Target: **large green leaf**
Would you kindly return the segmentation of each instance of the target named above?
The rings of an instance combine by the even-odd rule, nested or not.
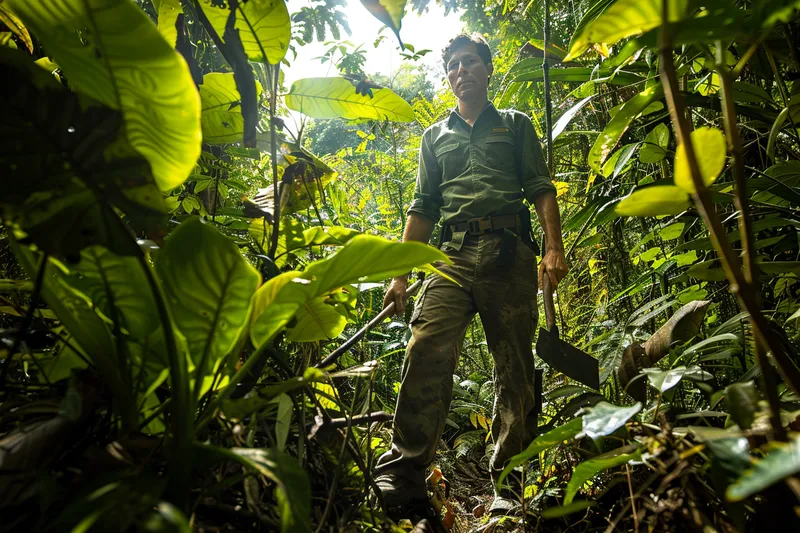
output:
[[[347,323],[346,318],[331,305],[327,303],[324,297],[314,298],[303,304],[295,317],[296,323],[287,332],[287,340],[295,342],[308,342],[320,340],[330,340],[341,334]]]
[[[583,54],[593,44],[597,43],[614,44],[624,38],[640,34],[657,27],[661,24],[662,0],[618,0],[609,6],[596,18],[578,30],[571,40],[569,54],[563,61],[572,60]],[[669,21],[674,22],[683,18],[686,14],[689,0],[667,0],[669,4]]]
[[[187,340],[191,357],[196,367],[196,386],[233,347],[247,322],[251,299],[260,281],[260,275],[243,257],[234,243],[210,225],[198,218],[193,218],[179,226],[170,236],[157,258],[156,267],[171,306],[176,324]]]
[[[352,239],[332,257],[313,263],[303,272],[290,271],[268,280],[257,292],[254,302],[254,310],[251,321],[251,340],[255,346],[259,346],[273,338],[297,313],[308,302],[344,285],[381,280],[406,273],[413,268],[439,260],[448,261],[445,255],[437,249],[418,242],[395,243],[375,236],[362,235]]]
[[[177,33],[176,22],[178,17],[183,11],[179,0],[152,0],[157,13],[157,26],[160,33],[171,46],[175,47],[177,40]]]
[[[233,73],[225,73],[217,72],[206,74],[203,78],[203,83],[199,88],[202,106],[202,122],[203,142],[210,144],[221,144],[242,142],[244,130],[244,119],[241,112],[241,98],[235,82]],[[256,80],[256,91],[259,98],[262,92],[261,84]]]
[[[267,62],[274,65],[280,63],[286,54],[291,37],[291,27],[289,14],[284,0],[239,0],[235,21],[235,27],[238,31],[246,55],[249,60],[255,62]],[[226,24],[230,11],[230,2],[226,0],[200,0],[201,8],[216,32],[223,41]]]
[[[639,151],[639,160],[643,163],[659,163],[666,155],[670,135],[668,127],[665,124],[661,123],[651,130],[645,138],[644,143]]]
[[[498,480],[498,484],[503,482],[510,472],[515,468],[522,465],[538,455],[541,452],[559,444],[564,441],[573,438],[581,431],[582,425],[582,419],[578,417],[563,425],[555,428],[542,435],[538,436],[523,452],[511,458],[507,466],[505,467]]]
[[[596,140],[590,151],[588,159],[589,166],[596,172],[601,172],[602,164],[614,148],[633,120],[638,116],[653,102],[664,96],[661,84],[655,84],[632,98],[623,104]]]
[[[772,442],[770,452],[762,459],[756,462],[754,466],[745,472],[735,483],[728,487],[726,494],[728,501],[740,501],[763,490],[772,485],[788,477],[800,473],[800,436],[795,434],[792,440],[787,443]]]
[[[71,286],[79,290],[90,299],[94,307],[113,323],[118,325],[135,338],[145,338],[152,334],[160,325],[151,292],[143,289],[147,284],[147,279],[137,259],[127,256],[119,256],[100,246],[93,246],[83,250],[80,263],[70,267],[70,275],[65,278]]]
[[[642,404],[638,402],[631,406],[626,407],[616,406],[607,402],[601,402],[593,407],[589,407],[585,409],[585,413],[582,418],[582,434],[593,439],[610,435],[625,424],[642,409]]]
[[[124,122],[124,133],[127,143],[150,163],[154,179],[160,188],[169,189],[181,184],[191,172],[200,153],[201,138],[199,97],[185,61],[164,39],[144,12],[132,0],[53,0],[46,2],[29,2],[25,0],[8,0],[8,4],[42,42],[48,53],[62,69],[76,92],[90,96],[110,108],[121,111]]]
[[[359,94],[356,90],[356,85],[347,79],[339,77],[329,78],[306,78],[295,81],[285,99],[287,107],[313,118],[343,118],[351,120],[368,119],[396,122],[415,122],[415,116],[411,107],[407,102],[388,88],[371,89],[368,94]]]
[[[586,482],[599,473],[614,467],[622,465],[631,461],[637,461],[641,459],[642,451],[636,444],[632,444],[595,457],[579,464],[574,470],[565,491],[564,501],[564,505],[571,504],[578,491]]]
[[[702,179],[707,186],[712,184],[717,178],[724,168],[727,150],[725,136],[719,129],[711,127],[703,127],[691,132],[690,136]],[[692,194],[695,190],[684,145],[682,144],[677,147],[675,159],[675,185]]]
[[[132,255],[138,252],[135,243],[111,206],[125,213],[132,226],[144,231],[160,226],[166,218],[161,195],[154,183],[147,162],[115,139],[124,128],[121,114],[85,97],[79,97],[66,89],[44,70],[35,65],[22,53],[0,46],[0,76],[7,81],[0,86],[0,98],[4,103],[4,119],[0,125],[0,172],[4,177],[4,188],[0,203],[6,218],[15,221],[41,249],[52,255],[78,261],[80,249],[93,244],[102,244],[117,253]]]
[[[287,453],[271,448],[224,448],[195,443],[194,448],[195,455],[207,462],[224,460],[235,462],[264,476],[275,484],[275,495],[282,533],[306,533],[311,531],[311,491],[309,481],[305,471],[295,458]]]
[[[688,194],[682,189],[674,185],[657,185],[638,189],[623,199],[615,208],[615,212],[621,216],[645,216],[674,215],[682,212],[690,206],[690,199]]]

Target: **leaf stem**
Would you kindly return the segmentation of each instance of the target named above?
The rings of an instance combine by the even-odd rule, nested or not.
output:
[[[169,479],[166,491],[166,499],[181,510],[185,510],[188,504],[189,486],[192,463],[191,449],[194,438],[194,427],[193,404],[189,381],[189,376],[186,358],[178,351],[173,323],[165,299],[162,289],[144,255],[139,253],[137,259],[144,272],[155,303],[164,334],[164,340],[170,371],[172,393],[171,397],[173,404],[170,415],[170,422],[172,435]]]

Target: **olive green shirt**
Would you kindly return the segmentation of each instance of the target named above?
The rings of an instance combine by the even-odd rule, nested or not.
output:
[[[512,110],[498,110],[489,102],[471,128],[454,109],[447,119],[433,125],[424,132],[420,146],[419,167],[414,199],[408,211],[448,225],[462,223],[474,218],[519,213],[524,207],[523,198],[532,204],[540,193],[556,190],[551,181],[534,128],[528,116]]]

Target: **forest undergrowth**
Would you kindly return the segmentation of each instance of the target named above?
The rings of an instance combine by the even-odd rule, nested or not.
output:
[[[400,241],[415,182],[421,134],[456,105],[438,72],[423,66],[426,42],[402,43],[404,13],[429,9],[429,0],[309,0],[1,0],[0,5],[0,172],[2,176],[0,247],[0,531],[254,531],[309,532],[409,531],[414,525],[388,520],[371,473],[377,457],[388,449],[411,313],[386,319],[348,343],[381,309],[387,279],[413,271],[429,275],[445,255],[433,246]],[[643,0],[505,1],[445,0],[438,5],[486,38],[494,51],[490,97],[497,106],[529,114],[552,165],[570,271],[556,293],[557,320],[563,338],[599,360],[600,388],[589,388],[544,365],[539,435],[503,472],[523,479],[516,488],[522,511],[506,518],[489,517],[493,365],[479,321],[469,326],[453,385],[453,399],[430,483],[430,496],[454,531],[689,531],[728,533],[800,529],[800,121],[799,1],[791,0]],[[391,77],[363,71],[371,45],[349,42],[348,13],[366,8],[388,28],[374,39],[396,41],[400,66]],[[324,42],[320,76],[333,64],[337,75],[284,82],[304,45]]]

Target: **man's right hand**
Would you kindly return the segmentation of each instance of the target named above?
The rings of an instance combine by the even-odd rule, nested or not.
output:
[[[406,293],[408,286],[408,282],[407,277],[403,276],[404,277],[394,277],[385,295],[383,308],[385,308],[391,303],[395,303],[395,315],[402,315],[405,311],[405,305],[407,297]]]

